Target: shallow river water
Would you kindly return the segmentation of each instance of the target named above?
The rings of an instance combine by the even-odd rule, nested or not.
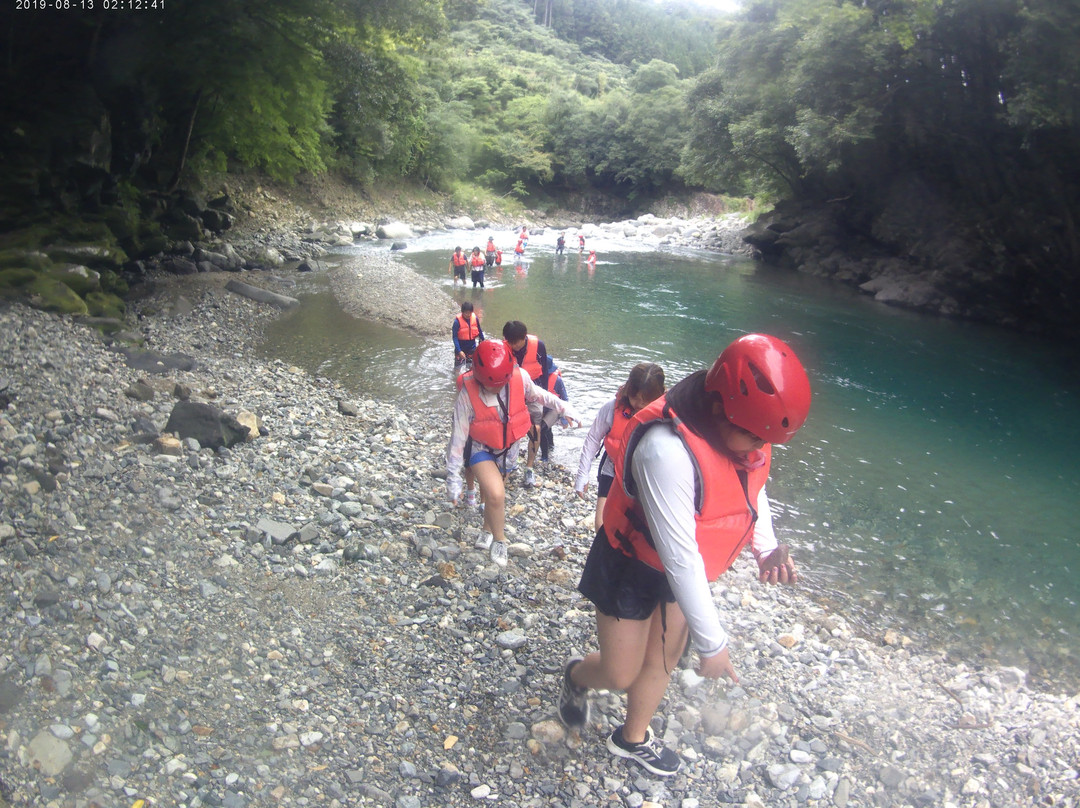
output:
[[[398,257],[458,298],[474,300],[486,334],[498,336],[506,320],[520,319],[543,340],[562,370],[572,402],[587,418],[614,393],[634,363],[653,360],[664,367],[670,383],[710,363],[731,339],[750,330],[772,333],[790,342],[808,367],[815,398],[807,424],[793,442],[777,450],[769,493],[776,504],[778,533],[791,544],[811,593],[856,617],[876,635],[893,626],[927,647],[946,648],[958,659],[988,657],[1025,668],[1045,683],[1077,682],[1080,654],[1077,602],[1080,598],[1080,520],[1073,513],[1080,496],[1080,385],[1074,356],[1052,343],[886,307],[835,284],[766,269],[747,260],[690,251],[659,251],[622,241],[589,240],[600,256],[593,271],[575,251],[554,256],[555,231],[532,237],[524,264],[490,271],[486,290],[452,288],[446,265],[454,246],[483,245],[487,232],[433,234],[416,240]],[[311,280],[299,309],[276,322],[268,333],[265,352],[343,382],[359,394],[387,398],[402,406],[448,411],[453,393],[449,320],[445,340],[426,340],[348,317],[318,280]],[[574,468],[585,429],[556,435],[556,460]],[[510,232],[492,233],[510,254]],[[346,260],[364,260],[360,248]]]

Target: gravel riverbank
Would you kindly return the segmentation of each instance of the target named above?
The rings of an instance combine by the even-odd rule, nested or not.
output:
[[[959,665],[912,653],[896,638],[869,640],[795,590],[759,586],[746,558],[713,588],[733,639],[732,656],[741,685],[710,683],[680,669],[670,688],[655,729],[686,761],[679,776],[661,781],[606,753],[602,739],[623,714],[619,694],[595,694],[593,723],[579,736],[564,734],[553,709],[566,655],[593,649],[592,615],[573,588],[591,540],[592,504],[572,497],[570,472],[549,465],[532,491],[511,481],[508,491],[509,568],[500,570],[472,547],[480,514],[447,506],[442,475],[448,413],[400,411],[256,354],[260,330],[276,312],[226,290],[217,275],[165,280],[157,293],[134,304],[145,347],[162,359],[116,352],[87,326],[13,304],[0,313],[0,584],[4,593],[0,651],[0,795],[11,804],[42,806],[474,806],[804,806],[1075,806],[1080,804],[1078,697],[1033,691],[1021,671]],[[181,397],[259,417],[261,435],[217,451],[192,441],[143,443],[163,428]]]

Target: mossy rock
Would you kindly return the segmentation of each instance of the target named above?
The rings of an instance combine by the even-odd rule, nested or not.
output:
[[[122,298],[126,297],[130,290],[129,285],[120,274],[111,270],[106,270],[101,273],[101,278],[100,285],[103,292],[110,293]]]
[[[116,246],[114,235],[106,221],[74,217],[66,217],[57,223],[56,230],[60,237],[60,241],[69,244],[99,244],[112,247]]]
[[[104,209],[100,214],[103,221],[108,227],[112,235],[122,244],[129,242],[133,242],[137,240],[141,224],[140,217],[137,210],[128,207],[114,206]]]
[[[24,267],[13,267],[15,268],[0,269],[0,296],[10,299],[24,295],[29,286],[39,277],[39,273]]]
[[[143,238],[140,245],[141,248],[137,257],[148,257],[162,253],[168,249],[170,245],[170,239],[159,231],[158,233]]]
[[[112,241],[111,232],[108,241],[100,241],[96,243],[70,244],[49,245],[45,250],[50,259],[58,263],[80,264],[93,268],[119,269],[128,259],[123,250]]]
[[[0,236],[0,247],[6,250],[10,249],[28,251],[36,251],[57,238],[57,230],[52,224],[42,222],[5,233]]]
[[[23,249],[5,249],[0,251],[0,269],[13,268],[26,268],[38,271],[45,271],[51,268],[53,264],[46,254],[37,250]]]
[[[85,298],[86,295],[101,288],[100,273],[85,266],[74,264],[68,264],[49,271],[46,275],[63,283],[70,288],[78,295]]]
[[[85,302],[89,315],[96,317],[123,320],[126,312],[126,304],[116,295],[100,291],[89,292],[85,297]]]
[[[186,240],[197,242],[203,240],[203,230],[200,221],[179,211],[173,210],[162,222],[163,232],[174,240]]]
[[[88,313],[87,305],[78,295],[61,281],[44,276],[37,276],[33,282],[27,288],[31,305],[42,310],[71,315],[84,315]]]

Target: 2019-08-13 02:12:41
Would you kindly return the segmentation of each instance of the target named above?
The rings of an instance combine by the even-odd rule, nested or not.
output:
[[[57,11],[165,11],[166,0],[15,0],[15,11],[21,11],[48,10]]]

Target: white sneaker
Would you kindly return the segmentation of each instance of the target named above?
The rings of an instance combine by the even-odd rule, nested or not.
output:
[[[475,490],[466,491],[466,505],[471,508],[475,508],[477,505],[477,494]]]
[[[525,468],[524,481],[523,483],[524,487],[529,488],[534,487],[535,483],[535,478],[534,469],[530,468]]]
[[[491,561],[500,567],[506,567],[508,562],[508,552],[506,542],[492,542],[490,549],[490,555]]]
[[[485,550],[492,546],[493,540],[493,533],[486,531],[482,531],[479,537],[474,544],[475,549]]]

